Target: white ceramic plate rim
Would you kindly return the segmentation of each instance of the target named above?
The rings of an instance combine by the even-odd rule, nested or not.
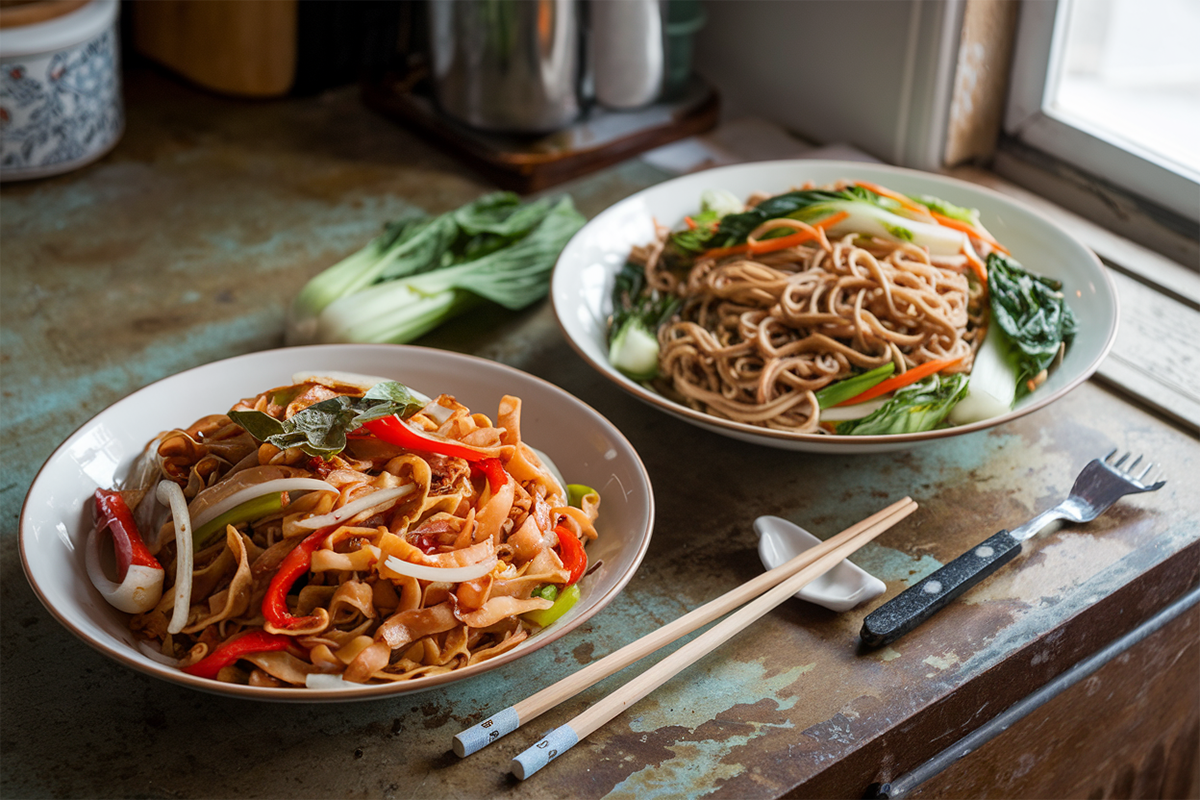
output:
[[[1119,309],[1115,286],[1096,255],[1066,231],[998,191],[941,175],[863,162],[796,159],[725,166],[681,176],[643,190],[619,202],[597,215],[568,242],[555,267],[551,292],[557,322],[569,344],[593,368],[631,394],[656,408],[714,432],[765,445],[817,452],[877,452],[974,432],[1009,422],[1044,407],[1088,379],[1111,350],[1116,337]],[[823,184],[840,178],[869,179],[898,190],[930,193],[967,207],[983,207],[984,221],[1002,241],[1015,234],[1022,240],[1050,244],[1070,255],[1090,279],[1087,287],[1065,287],[1089,293],[1097,305],[1098,325],[1087,334],[1097,340],[1089,345],[1092,355],[1068,380],[1053,373],[1046,387],[1029,395],[1006,415],[975,423],[926,432],[868,436],[845,436],[779,431],[719,418],[677,403],[626,377],[608,363],[606,348],[582,318],[586,310],[579,308],[583,292],[594,290],[598,269],[584,277],[583,270],[597,265],[593,242],[601,230],[617,239],[630,238],[628,219],[641,212],[648,232],[652,207],[670,207],[669,217],[656,221],[677,230],[684,214],[697,209],[701,190],[727,188],[744,197],[754,190],[782,192],[810,179]],[[1040,263],[1014,248],[1014,256],[1032,271],[1061,278],[1061,265]],[[607,281],[601,303],[604,317],[610,310],[611,278],[621,264],[611,260],[603,265]],[[1081,312],[1077,300],[1072,309]]]
[[[24,502],[19,523],[19,547],[25,575],[40,601],[60,623],[89,646],[134,670],[200,691],[259,700],[291,702],[341,702],[393,697],[426,690],[494,670],[549,644],[574,630],[610,603],[630,581],[648,550],[656,511],[649,476],[636,451],[620,431],[590,406],[545,380],[500,363],[464,354],[408,345],[315,345],[251,353],[196,367],[153,382],[113,404],[80,426],[54,451],[37,473]],[[329,689],[254,687],[222,683],[192,676],[166,664],[160,664],[122,642],[96,639],[85,630],[94,625],[79,610],[58,608],[42,585],[44,564],[39,556],[38,535],[69,540],[72,546],[82,547],[79,530],[68,530],[60,520],[53,530],[43,530],[37,511],[55,504],[50,480],[52,475],[89,434],[101,429],[106,420],[160,392],[206,378],[223,369],[262,362],[264,369],[273,369],[267,384],[281,372],[284,379],[299,370],[339,370],[348,353],[368,362],[378,362],[375,373],[366,368],[351,370],[386,375],[399,369],[407,356],[431,360],[462,369],[488,370],[507,379],[495,392],[521,395],[520,384],[539,387],[558,403],[556,414],[583,415],[602,430],[610,447],[615,448],[611,458],[625,458],[645,490],[644,513],[638,514],[640,526],[630,564],[603,593],[564,617],[563,622],[535,635],[512,650],[481,663],[447,673],[402,682]],[[111,477],[125,472],[132,456],[110,464],[106,475],[88,472],[96,486],[111,485]],[[130,437],[139,442],[138,449],[160,429],[156,428]],[[98,605],[104,602],[89,584],[85,589]],[[72,495],[62,500],[76,503],[82,509],[85,498]],[[601,508],[600,529],[604,531],[604,512]],[[384,361],[392,365],[391,371],[381,365]],[[265,384],[247,394],[270,387]],[[188,425],[190,419],[174,423]],[[536,438],[528,442],[537,448]],[[105,608],[105,614],[118,612]]]

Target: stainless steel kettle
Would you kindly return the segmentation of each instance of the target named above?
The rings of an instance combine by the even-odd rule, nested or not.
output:
[[[580,118],[591,105],[615,111],[639,109],[677,91],[690,74],[691,37],[704,22],[699,0],[431,0],[429,7],[430,50],[434,99],[444,114],[477,129],[514,133],[546,133],[566,127]]]
[[[515,132],[550,132],[576,121],[582,111],[583,35],[580,0],[432,0],[429,6],[430,48],[434,97],[440,109],[450,117],[479,129]]]

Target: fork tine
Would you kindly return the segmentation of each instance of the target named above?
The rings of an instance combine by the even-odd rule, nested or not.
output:
[[[1139,454],[1132,463],[1131,462],[1125,471],[1132,474],[1138,465],[1142,460],[1142,455]]]
[[[1107,454],[1103,460],[1107,463],[1111,464],[1113,456],[1119,451],[1115,448]]]
[[[1115,468],[1121,468],[1122,464],[1127,460],[1129,456],[1128,451],[1120,456],[1112,465]]]
[[[1142,472],[1136,480],[1143,481],[1148,474],[1155,465],[1154,462],[1148,462],[1145,468]]]

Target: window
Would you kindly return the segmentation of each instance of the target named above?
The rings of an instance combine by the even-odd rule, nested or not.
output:
[[[1200,223],[1200,50],[1194,44],[1200,37],[1200,4],[1190,0],[1025,0],[1020,9],[1011,86],[1004,126],[1005,133],[1020,146],[1053,157],[1095,178],[1096,185],[1130,193],[1142,210],[1154,217],[1159,209],[1175,217],[1169,224],[1176,233],[1195,241]]]

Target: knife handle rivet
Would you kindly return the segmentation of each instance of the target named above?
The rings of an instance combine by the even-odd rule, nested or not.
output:
[[[976,556],[983,558],[987,558],[992,556],[995,554],[995,550],[990,546],[985,545],[979,547],[974,551]]]
[[[923,586],[923,591],[928,594],[936,594],[942,590],[942,584],[938,581],[934,580],[927,583]]]

